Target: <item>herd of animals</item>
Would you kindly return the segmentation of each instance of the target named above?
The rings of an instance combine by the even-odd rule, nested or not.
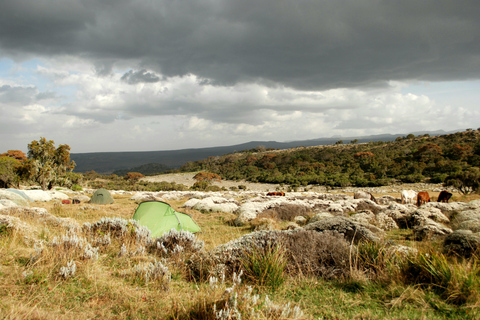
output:
[[[423,191],[417,192],[413,190],[403,190],[401,193],[401,200],[402,204],[414,203],[416,198],[416,203],[419,208],[424,203],[430,202],[430,196],[427,191]],[[359,191],[354,194],[354,199],[368,199],[373,201],[377,203],[376,199],[371,193],[363,191]],[[438,197],[437,202],[443,202],[448,203],[449,199],[452,197],[452,193],[445,191],[441,191]]]
[[[416,197],[416,203],[419,208],[424,203],[430,202],[430,196],[427,191],[423,191],[417,192],[413,190],[403,190],[401,193],[401,200],[402,204],[414,203]],[[354,199],[367,199],[371,200],[376,203],[378,203],[374,196],[370,193],[365,191],[359,191],[354,194]],[[441,191],[438,197],[437,202],[443,202],[448,203],[449,199],[452,197],[452,193],[445,191]],[[268,192],[266,196],[285,196],[285,192]]]

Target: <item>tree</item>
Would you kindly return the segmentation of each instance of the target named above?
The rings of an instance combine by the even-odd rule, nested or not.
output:
[[[19,150],[8,150],[6,153],[0,154],[0,156],[7,156],[15,159],[21,161],[19,162],[23,162],[27,160],[26,154],[23,152]]]
[[[471,167],[461,172],[447,177],[445,184],[447,186],[453,186],[458,189],[461,193],[465,194],[465,195],[479,190],[480,184],[480,169],[475,167]]]
[[[27,171],[30,179],[39,184],[43,190],[51,189],[54,183],[55,183],[60,179],[65,177],[67,172],[71,172],[75,166],[75,162],[70,160],[70,147],[67,145],[60,145],[56,149],[53,140],[47,140],[42,136],[39,141],[33,140],[28,146],[28,160],[25,164],[28,169]]]
[[[13,185],[18,182],[18,176],[16,170],[20,164],[20,161],[12,157],[6,156],[0,156],[0,188],[7,188]]]
[[[205,181],[209,183],[209,184],[214,181],[220,181],[221,179],[221,178],[218,174],[207,172],[199,172],[192,178],[198,181]]]
[[[144,177],[144,175],[140,173],[136,172],[128,172],[124,177],[124,179],[129,181],[133,183],[132,184],[136,183],[139,179]]]

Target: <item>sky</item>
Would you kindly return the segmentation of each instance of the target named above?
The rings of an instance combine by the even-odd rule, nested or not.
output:
[[[58,145],[69,144],[72,153],[171,150],[233,145],[251,141],[289,141],[333,137],[353,137],[388,133],[392,134],[441,130],[448,131],[480,128],[480,1],[408,0],[396,1],[376,0],[97,0],[0,0],[0,153],[10,150],[26,151],[29,143],[44,137]]]

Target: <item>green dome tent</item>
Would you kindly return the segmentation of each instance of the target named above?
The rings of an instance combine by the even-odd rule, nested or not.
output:
[[[181,231],[188,231],[194,233],[200,231],[200,228],[189,215],[176,211],[167,203],[159,201],[146,201],[139,204],[133,216],[134,220],[138,221],[140,225],[146,226],[151,232],[152,237],[160,237],[165,233],[173,229]]]
[[[90,203],[99,204],[110,204],[114,202],[114,201],[111,195],[108,190],[104,189],[105,188],[101,188],[97,190],[96,190],[94,194],[92,196],[90,200]]]

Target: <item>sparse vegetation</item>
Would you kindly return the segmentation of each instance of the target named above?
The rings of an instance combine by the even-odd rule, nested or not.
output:
[[[125,196],[116,196],[115,203],[100,209],[85,208],[80,215],[77,207],[63,206],[60,212],[53,202],[36,204],[67,220],[45,219],[45,214],[37,216],[12,210],[10,222],[0,223],[1,293],[0,315],[4,318],[26,318],[37,317],[49,319],[73,316],[78,319],[97,317],[107,318],[220,319],[327,319],[360,317],[374,319],[474,319],[479,316],[480,290],[478,257],[462,259],[442,254],[433,245],[408,253],[396,251],[390,242],[360,244],[356,246],[346,242],[342,236],[333,232],[295,231],[264,231],[242,236],[242,231],[230,224],[223,213],[206,214],[190,211],[204,231],[198,235],[174,231],[156,239],[149,237],[149,232],[129,218],[136,205]],[[391,239],[400,239],[403,235],[395,231]],[[20,223],[28,225],[30,231],[20,228]],[[281,224],[282,218],[271,217]]]

